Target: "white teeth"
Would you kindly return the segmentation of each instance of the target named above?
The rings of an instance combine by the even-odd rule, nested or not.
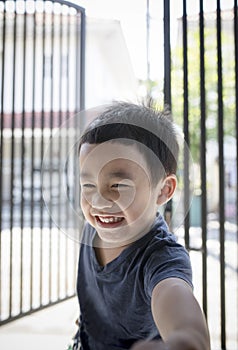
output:
[[[121,221],[122,221],[123,218],[119,217],[109,217],[111,218],[107,217],[108,218],[104,217],[98,217],[101,222],[106,223],[115,223]]]

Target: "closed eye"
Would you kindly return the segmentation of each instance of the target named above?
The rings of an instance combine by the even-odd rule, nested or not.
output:
[[[131,185],[124,183],[116,183],[111,186],[113,188],[127,188],[131,187]]]
[[[95,185],[88,183],[84,183],[86,184],[82,184],[81,187],[87,189],[95,188]]]

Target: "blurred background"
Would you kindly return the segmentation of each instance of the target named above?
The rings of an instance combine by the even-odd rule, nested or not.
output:
[[[0,241],[0,346],[7,349],[50,348],[64,349],[76,329],[74,322],[79,313],[75,291],[79,242],[83,219],[79,204],[76,144],[81,130],[95,116],[99,107],[114,100],[139,101],[152,99],[157,108],[169,106],[181,133],[181,154],[178,173],[179,187],[175,197],[163,211],[174,233],[190,252],[194,274],[194,292],[207,318],[212,340],[212,349],[238,350],[238,212],[237,208],[238,150],[237,142],[238,128],[238,43],[237,0],[172,0],[89,0],[67,1],[19,0],[0,1]]]

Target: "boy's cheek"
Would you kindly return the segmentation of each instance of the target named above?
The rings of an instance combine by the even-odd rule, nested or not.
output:
[[[129,208],[134,205],[136,196],[136,189],[133,189],[129,191],[119,191],[117,200],[115,202],[120,208],[123,211],[127,210]]]
[[[87,216],[87,207],[89,206],[88,202],[85,198],[83,194],[81,194],[80,202],[81,208],[83,212],[84,216]]]
[[[90,201],[90,196],[85,194],[86,193],[81,192],[80,202],[81,204],[82,210],[85,205],[89,205]]]

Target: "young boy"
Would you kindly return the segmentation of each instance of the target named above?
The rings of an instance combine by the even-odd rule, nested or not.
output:
[[[183,350],[189,349],[198,350],[210,350],[208,330],[202,312],[192,293],[192,275],[189,257],[185,249],[177,243],[174,235],[168,232],[168,228],[162,216],[157,212],[158,206],[164,204],[173,196],[176,186],[176,173],[178,153],[178,146],[175,128],[166,113],[156,112],[150,108],[129,103],[115,103],[108,107],[88,127],[81,138],[79,148],[81,197],[81,207],[87,222],[84,229],[79,259],[77,288],[80,307],[80,323],[79,336],[82,350],[150,349]]]

